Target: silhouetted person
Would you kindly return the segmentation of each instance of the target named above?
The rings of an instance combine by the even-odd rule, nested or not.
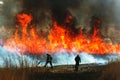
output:
[[[78,71],[79,63],[80,62],[81,62],[80,56],[78,54],[75,58],[75,63],[76,61],[75,67],[75,71]]]
[[[44,67],[47,67],[45,66],[49,63],[51,67],[52,68],[53,68],[52,63],[52,56],[49,54],[47,54],[47,57],[46,62]]]

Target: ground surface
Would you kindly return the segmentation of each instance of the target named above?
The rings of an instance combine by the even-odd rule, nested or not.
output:
[[[41,79],[42,80],[97,80],[98,78],[101,74],[101,73],[103,66],[89,65],[82,65],[79,67],[79,71],[75,72],[77,71],[74,71],[74,67],[72,66],[57,66],[52,69],[48,68],[44,69],[46,70],[45,73],[43,73],[39,75],[39,73],[37,73],[30,76],[32,76],[30,80],[35,80],[33,79],[37,80]]]
[[[74,71],[74,66],[72,65],[66,65],[58,66],[54,66],[54,68],[52,69],[49,67],[44,68],[44,67],[27,68],[21,68],[11,69],[13,68],[9,69],[0,69],[0,80],[97,80],[98,78],[99,76],[100,78],[101,72],[104,66],[93,64],[84,64],[79,66],[79,71],[75,72],[77,71]]]

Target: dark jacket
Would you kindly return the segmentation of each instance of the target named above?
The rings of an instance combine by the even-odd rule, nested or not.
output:
[[[78,54],[75,58],[76,63],[82,62],[81,61],[81,60]]]
[[[52,56],[48,54],[47,55],[47,60],[48,62],[52,61]]]

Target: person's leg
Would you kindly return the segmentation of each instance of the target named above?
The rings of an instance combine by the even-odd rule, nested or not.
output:
[[[75,63],[75,71],[77,71],[77,65]]]
[[[50,62],[51,68],[53,68],[52,62]]]
[[[75,71],[78,71],[79,64],[78,61],[75,65]]]
[[[50,64],[51,68],[53,68],[52,63],[50,60]]]
[[[49,62],[46,62],[44,67],[46,67],[48,63]]]
[[[76,67],[76,71],[78,71],[78,64]]]
[[[79,69],[79,62],[77,62],[77,72]]]

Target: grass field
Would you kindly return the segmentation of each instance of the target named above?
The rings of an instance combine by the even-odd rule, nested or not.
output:
[[[49,67],[42,67],[38,66],[30,67],[26,66],[28,67],[18,67],[20,68],[16,67],[17,68],[13,67],[0,68],[0,80],[120,80],[120,62],[111,62],[106,65],[92,64],[82,64],[79,66],[79,70],[77,71],[78,72],[74,71],[74,65],[64,65],[54,66],[54,68],[53,69]]]
[[[27,68],[29,67],[25,68],[1,68],[0,71],[0,80],[97,80],[101,75],[101,71],[102,73],[103,66],[96,66],[82,65],[79,67],[79,71],[75,72],[74,70],[74,66],[73,65],[65,66],[67,65],[62,65],[60,66],[54,66],[54,68],[52,69],[48,67],[44,68],[45,67],[35,67]]]
[[[120,62],[113,62],[111,63],[110,63],[104,67],[104,69],[102,71],[101,75],[98,80],[120,80]]]

